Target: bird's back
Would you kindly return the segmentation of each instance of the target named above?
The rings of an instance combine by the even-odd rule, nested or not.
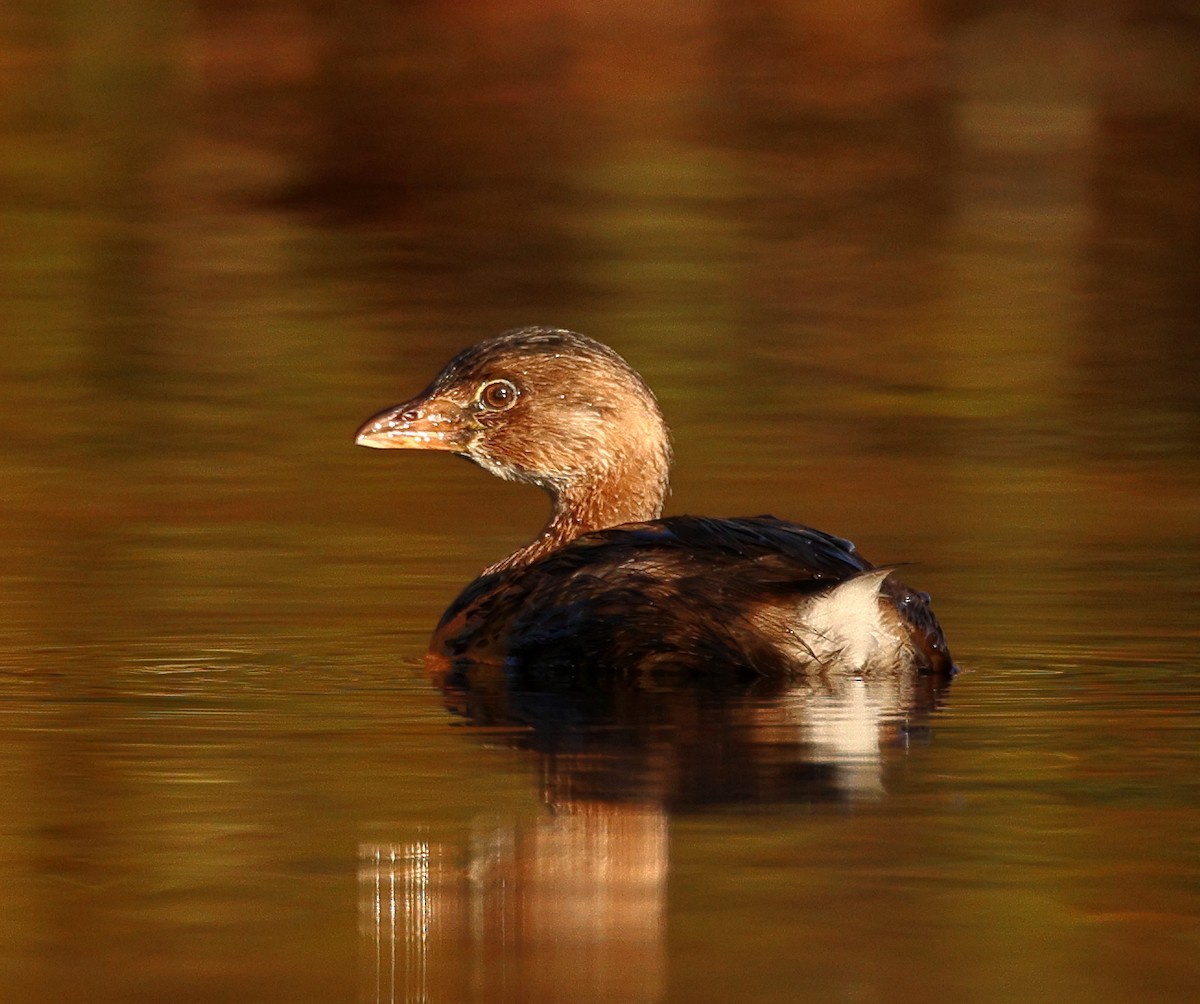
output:
[[[918,669],[949,674],[951,665],[942,634],[923,594],[913,592],[862,558],[848,540],[769,516],[735,519],[676,516],[589,533],[530,565],[483,576],[470,585],[447,610],[434,636],[433,651],[453,662],[504,662],[515,672],[534,672],[552,677],[581,672],[775,675],[827,668],[850,657],[865,659],[866,642],[895,640],[895,653],[875,653],[893,661],[900,655]],[[859,672],[869,666],[842,666]]]

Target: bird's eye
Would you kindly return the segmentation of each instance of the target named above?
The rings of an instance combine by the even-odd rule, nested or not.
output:
[[[518,395],[517,387],[511,382],[505,379],[497,379],[484,384],[479,391],[478,399],[482,406],[489,410],[496,411],[502,411],[512,407],[516,402]]]

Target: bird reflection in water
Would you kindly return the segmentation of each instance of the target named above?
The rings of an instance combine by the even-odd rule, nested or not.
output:
[[[663,937],[667,868],[667,834],[664,814],[635,807],[615,808],[583,805],[561,809],[534,823],[478,822],[464,848],[420,842],[361,846],[359,860],[361,926],[365,953],[363,983],[366,998],[377,1002],[474,1001],[651,1001],[659,999],[665,984]]]
[[[545,813],[529,820],[478,819],[462,842],[430,842],[419,835],[399,843],[360,847],[360,904],[367,998],[376,1001],[656,1001],[666,987],[665,923],[671,816],[742,809],[786,813],[789,807],[857,803],[884,797],[887,769],[911,742],[928,735],[928,719],[943,697],[949,680],[911,671],[866,676],[830,671],[790,680],[719,681],[709,672],[674,682],[615,677],[601,666],[581,666],[574,685],[492,663],[446,665],[430,658],[450,709],[490,743],[503,739],[537,760]]]

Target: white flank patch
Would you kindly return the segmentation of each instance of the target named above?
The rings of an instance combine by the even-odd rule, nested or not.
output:
[[[835,664],[842,668],[861,671],[876,663],[892,663],[902,651],[902,641],[895,632],[895,620],[886,618],[879,602],[880,586],[891,570],[881,569],[859,575],[815,597],[797,612],[799,623],[791,629],[809,658],[828,667]]]

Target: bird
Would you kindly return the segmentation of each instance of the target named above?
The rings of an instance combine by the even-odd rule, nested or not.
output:
[[[550,498],[550,516],[538,536],[488,567],[453,600],[433,632],[429,652],[444,674],[488,666],[510,681],[515,673],[540,685],[566,681],[577,687],[602,678],[738,680],[830,674],[918,673],[949,680],[957,670],[928,596],[901,583],[893,566],[875,566],[842,537],[769,515],[733,518],[686,515],[662,516],[672,460],[670,432],[654,394],[639,374],[613,349],[583,334],[554,327],[529,325],[481,341],[456,354],[420,394],[368,418],[356,432],[355,443],[369,448],[439,451],[464,457],[501,479],[537,486]]]

